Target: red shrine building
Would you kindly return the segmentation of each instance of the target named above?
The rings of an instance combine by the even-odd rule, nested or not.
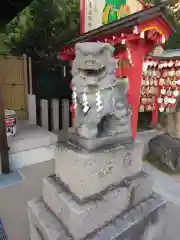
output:
[[[81,9],[81,29],[82,33],[80,36],[65,43],[60,46],[60,58],[71,62],[74,58],[74,47],[77,42],[100,42],[109,43],[115,47],[115,54],[114,56],[117,60],[117,69],[116,73],[118,78],[127,77],[129,81],[129,89],[128,96],[132,109],[132,114],[131,125],[133,138],[136,138],[137,127],[139,110],[143,109],[141,100],[142,100],[142,81],[144,61],[148,53],[152,51],[155,46],[164,44],[172,34],[172,27],[167,18],[166,2],[161,3],[155,6],[148,6],[144,4],[142,0],[136,1],[138,10],[130,13],[130,15],[126,14],[127,16],[117,19],[107,24],[102,24],[98,27],[93,27],[93,23],[88,25],[85,20],[85,4],[86,0],[82,0]],[[158,75],[158,64],[152,65],[154,73],[148,81],[150,85],[145,87],[153,87],[157,89],[157,94],[153,97],[151,97],[151,103],[145,103],[144,109],[152,112],[152,124],[156,124],[159,110],[158,95],[159,78]],[[120,14],[118,9],[117,15]],[[93,29],[87,29],[88,27]],[[153,60],[147,60],[150,62]]]

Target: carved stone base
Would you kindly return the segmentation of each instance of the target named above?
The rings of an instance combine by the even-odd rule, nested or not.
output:
[[[118,144],[114,146],[99,149],[93,152],[88,153],[82,151],[70,144],[62,143],[59,144],[56,149],[56,155],[55,166],[56,176],[59,177],[64,186],[67,190],[71,192],[82,202],[88,199],[100,194],[108,189],[118,185],[125,179],[134,175],[138,173],[142,170],[142,160],[144,149],[144,143],[139,141],[132,144],[128,144],[124,145]]]
[[[118,217],[106,226],[102,228],[90,235],[86,237],[86,240],[147,240],[151,239],[160,240],[161,238],[161,231],[163,231],[163,214],[166,202],[156,195],[138,205],[130,211]],[[71,236],[70,236],[56,216],[49,210],[47,206],[43,201],[38,199],[33,201],[29,202],[28,207],[29,217],[31,224],[30,228],[31,236],[31,240],[42,240],[40,239],[49,240],[76,240]]]
[[[125,144],[129,143],[133,143],[133,138],[132,140],[131,134],[123,134],[111,136],[101,137],[93,139],[87,139],[80,137],[73,133],[69,133],[67,138],[70,144],[71,144],[77,147],[82,150],[91,151],[93,151],[99,148],[104,147],[102,148],[107,147],[111,145],[120,144],[124,145]]]
[[[77,202],[73,195],[65,191],[63,188],[55,178],[56,177],[50,177],[43,180],[43,200],[51,210],[61,221],[70,234],[72,235],[74,239],[81,239],[83,238],[95,230],[100,228],[106,224],[125,211],[126,211],[142,201],[149,198],[152,193],[152,183],[151,178],[142,172],[125,183],[124,185],[106,192],[105,194],[95,200],[90,201],[84,204]]]

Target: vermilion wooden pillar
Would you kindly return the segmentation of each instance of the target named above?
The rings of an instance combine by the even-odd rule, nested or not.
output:
[[[84,20],[85,16],[85,0],[80,0],[80,32],[82,35],[85,31],[85,18]]]
[[[134,139],[136,138],[137,130],[138,116],[140,100],[141,86],[142,72],[142,68],[145,55],[152,49],[153,44],[145,44],[144,39],[141,40],[128,42],[127,45],[130,51],[133,65],[129,70],[127,74],[129,81],[129,103],[131,104],[132,110],[131,126],[132,130],[132,136]]]

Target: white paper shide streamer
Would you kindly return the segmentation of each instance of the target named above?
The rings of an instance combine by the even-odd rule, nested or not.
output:
[[[103,109],[101,95],[99,89],[96,93],[96,102],[97,112],[99,112]],[[83,108],[83,112],[86,113],[87,113],[89,109],[88,100],[86,92],[86,90],[85,90],[82,96]],[[71,89],[73,90],[72,96],[74,105],[75,110],[77,107],[77,95],[76,88]]]
[[[82,98],[83,102],[83,108],[84,106],[83,111],[85,113],[87,113],[89,109],[87,97],[86,90],[83,94]]]
[[[100,91],[97,91],[96,96],[96,100],[97,112],[99,112],[103,109],[102,105],[101,94],[100,96]]]
[[[72,96],[74,105],[75,110],[77,106],[77,97],[76,88],[71,89],[73,90]]]

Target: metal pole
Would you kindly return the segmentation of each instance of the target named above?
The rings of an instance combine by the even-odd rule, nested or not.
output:
[[[6,132],[5,121],[4,110],[4,106],[2,93],[1,82],[0,84],[0,153],[1,167],[2,173],[6,174],[9,173],[10,169],[9,168],[9,163],[8,148]]]

